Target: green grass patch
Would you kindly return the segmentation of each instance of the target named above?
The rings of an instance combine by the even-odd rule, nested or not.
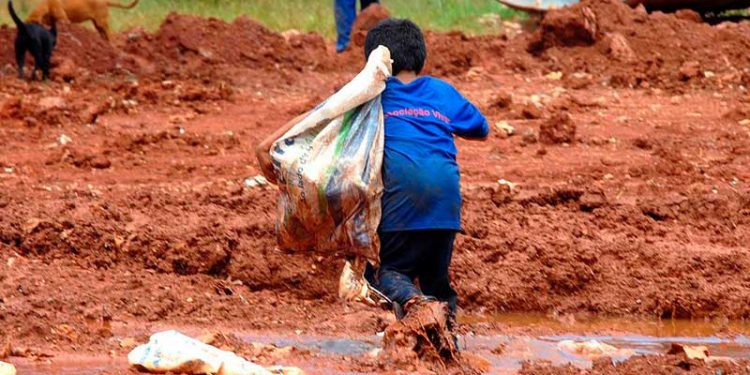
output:
[[[131,10],[111,9],[112,26],[115,31],[122,31],[132,27],[141,26],[151,31],[156,30],[168,13],[172,11],[209,17],[214,17],[229,21],[241,15],[246,15],[277,31],[292,29],[315,32],[332,39],[335,35],[333,12],[333,0],[143,0],[136,8]],[[383,4],[389,8],[395,17],[412,19],[425,29],[439,31],[459,30],[472,34],[494,33],[497,29],[497,20],[523,17],[523,13],[512,10],[493,0],[384,0]],[[23,19],[40,0],[14,0],[17,11]],[[0,0],[2,7],[0,14],[0,23],[10,23],[10,18],[6,10],[6,0]],[[130,0],[118,0],[125,3]]]

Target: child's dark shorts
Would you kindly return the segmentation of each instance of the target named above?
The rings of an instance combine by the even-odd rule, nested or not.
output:
[[[380,255],[381,264],[377,274],[376,288],[392,300],[403,307],[410,298],[423,295],[434,297],[441,301],[448,303],[451,313],[455,315],[457,296],[450,283],[448,270],[451,260],[456,230],[413,230],[413,231],[379,232],[381,244]],[[414,283],[418,278],[419,288]]]

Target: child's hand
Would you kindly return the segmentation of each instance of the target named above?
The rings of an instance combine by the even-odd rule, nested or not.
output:
[[[278,182],[273,165],[273,161],[270,154],[270,150],[268,145],[262,144],[256,148],[256,156],[258,160],[261,172],[266,179],[270,182],[274,184],[278,184]]]
[[[298,116],[279,128],[273,133],[264,139],[255,149],[257,158],[260,166],[261,172],[268,181],[274,184],[278,184],[278,178],[277,178],[270,153],[270,150],[274,143],[280,138],[296,124],[309,114],[309,111]]]

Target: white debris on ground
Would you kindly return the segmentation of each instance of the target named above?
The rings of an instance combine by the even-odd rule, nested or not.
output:
[[[518,184],[514,183],[513,183],[504,179],[500,179],[496,182],[500,185],[508,187],[510,191],[513,191],[515,187]]]
[[[61,145],[65,145],[72,142],[73,141],[72,138],[71,138],[65,134],[61,134],[58,139],[58,143]]]
[[[506,121],[500,121],[495,123],[495,127],[496,129],[504,132],[509,136],[515,134],[515,128]]]
[[[594,340],[591,340],[583,342],[577,342],[573,340],[562,340],[557,345],[560,350],[585,357],[589,359],[594,359],[602,357],[629,357],[635,354],[635,351],[631,349],[619,349],[611,345]]]
[[[0,375],[16,375],[16,369],[14,365],[0,361]]]
[[[246,188],[252,188],[265,186],[269,184],[268,180],[263,176],[261,175],[256,175],[258,176],[251,177],[247,177],[244,181],[243,183]]]
[[[197,375],[209,374],[224,375],[262,375],[285,374],[305,374],[301,369],[290,367],[280,367],[276,366],[268,369],[244,359],[231,352],[224,351],[176,331],[172,330],[154,334],[150,338],[148,343],[134,348],[128,355],[129,364],[145,371],[156,373],[170,372]]]

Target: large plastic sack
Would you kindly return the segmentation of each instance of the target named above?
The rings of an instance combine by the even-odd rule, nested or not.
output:
[[[364,69],[349,83],[310,112],[271,146],[271,155],[281,191],[277,226],[278,244],[285,249],[336,252],[362,256],[377,265],[379,246],[377,231],[381,214],[380,200],[383,188],[381,172],[384,140],[383,117],[380,95],[391,72],[390,51],[381,46],[372,52]]]
[[[153,373],[164,373],[168,372],[190,374],[246,375],[302,374],[302,371],[296,368],[284,368],[278,367],[270,371],[261,366],[248,361],[231,352],[221,350],[175,331],[171,330],[154,334],[150,338],[148,343],[134,348],[128,355],[128,360],[131,365]]]

